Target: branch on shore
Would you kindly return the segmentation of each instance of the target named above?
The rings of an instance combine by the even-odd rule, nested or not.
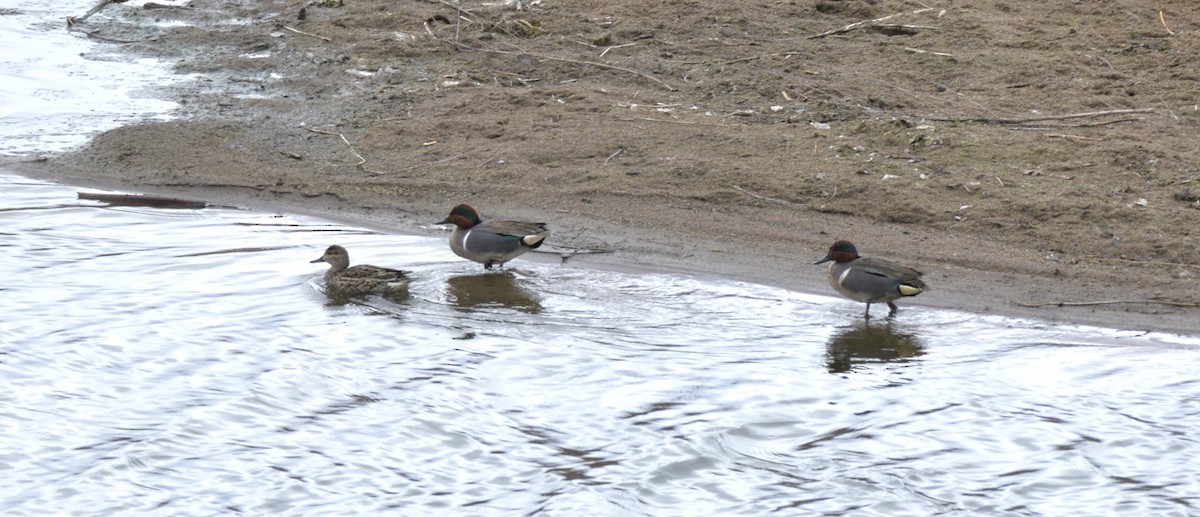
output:
[[[465,13],[474,16],[474,14],[471,10],[463,8],[462,6],[454,3],[452,3],[447,0],[422,0],[430,3],[439,3],[452,9],[457,10],[460,14]]]
[[[394,174],[434,165],[457,159],[462,157],[467,153],[460,153],[430,162],[417,164],[402,168],[388,171],[371,171],[377,174]]]
[[[332,39],[327,37],[302,31],[292,27],[285,25],[279,25],[284,29],[298,34],[315,38],[328,42],[332,42]]]
[[[1150,265],[1167,266],[1183,268],[1195,268],[1200,267],[1200,264],[1196,264],[1176,262],[1159,261],[1113,258],[1094,256],[1088,256],[1087,259],[1104,262],[1114,262],[1136,264]]]
[[[909,12],[905,12],[897,13],[879,18],[852,23],[837,29],[833,29],[825,32],[807,37],[807,39],[818,39],[833,35],[845,33],[860,28],[868,26],[874,26],[882,22],[905,15],[918,14],[933,10],[933,8],[924,8]]]
[[[629,68],[598,62],[572,59],[540,54],[526,52],[508,51],[493,49],[476,49],[468,47],[464,45],[459,45],[460,47],[483,52],[516,55],[526,55],[535,58],[563,62],[581,65],[586,65],[625,72],[639,76],[654,82],[660,85],[669,91],[676,91],[678,90],[664,81],[646,73]]]
[[[342,133],[338,132],[313,128],[301,125],[307,130],[318,134],[338,136],[347,146],[351,152],[359,161],[352,163],[345,163],[341,164],[327,163],[324,165],[335,167],[345,167],[349,166],[356,167],[364,164],[368,161],[358,153]]]
[[[130,40],[122,40],[99,35],[99,34],[94,31],[88,31],[76,26],[74,27],[69,27],[68,32],[79,32],[84,34],[90,38],[108,43],[124,44],[133,43],[137,43],[140,41]]]
[[[122,3],[127,0],[101,0],[100,2],[84,14],[79,16],[73,16],[67,17],[67,28],[68,32],[79,32],[84,34],[90,38],[110,43],[126,44],[127,43],[136,43],[139,41],[127,40],[121,40],[102,36],[93,31],[87,31],[78,26],[88,18],[102,10],[109,4],[114,3]],[[146,3],[143,7],[147,9],[166,7],[173,7],[152,3]],[[191,8],[181,6],[181,8]]]
[[[592,238],[596,242],[592,244],[582,244],[577,246],[555,245],[547,244],[531,251],[558,255],[561,259],[561,263],[565,264],[570,259],[577,255],[590,254],[597,254],[612,253],[616,251],[615,247],[604,241],[598,239]]]
[[[427,30],[431,36],[438,40],[451,45],[460,50],[509,55],[525,55],[532,58],[562,62],[574,64],[591,66],[625,72],[653,81],[670,91],[678,91],[677,88],[671,86],[664,81],[649,74],[629,68],[599,62],[573,59],[529,52],[520,49],[513,51],[473,47],[455,41],[451,41],[434,35],[427,25]]]
[[[634,117],[632,118],[617,118],[613,120],[624,122],[631,122],[644,121],[687,125],[721,127],[741,127],[741,124],[712,123],[702,122],[693,122],[670,119],[659,119],[647,117]]]
[[[770,197],[754,193],[737,185],[731,185],[732,188],[753,198],[782,204],[791,205],[802,206],[801,204],[777,198]]]
[[[80,16],[67,17],[67,26],[69,30],[74,29],[76,25],[83,22],[88,18],[104,9],[109,3],[120,3],[126,0],[101,0],[100,2],[84,14]]]
[[[1092,118],[1116,115],[1123,115],[1152,112],[1155,108],[1143,108],[1139,109],[1124,109],[1077,113],[1060,115],[1022,118],[959,117],[922,117],[926,120],[948,122],[967,122],[1000,125],[1024,125],[1036,122],[1059,121],[1083,118]],[[1123,119],[1115,121],[1090,123],[1073,127],[1082,127],[1129,121],[1139,119]]]
[[[77,192],[78,199],[99,201],[118,206],[143,206],[159,208],[194,209],[202,209],[209,206],[207,202],[202,201],[152,195],[134,194],[114,194]]]
[[[1060,307],[1069,306],[1092,306],[1122,304],[1155,304],[1179,307],[1200,307],[1200,303],[1167,300],[1149,299],[1141,299],[1139,300],[1107,300],[1076,302],[1066,301],[1035,303],[1014,301],[1013,303],[1018,306],[1035,308],[1039,307],[1054,306]]]

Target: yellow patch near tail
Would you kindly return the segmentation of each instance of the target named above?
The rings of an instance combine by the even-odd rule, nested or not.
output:
[[[898,286],[899,293],[904,296],[913,296],[923,292],[924,289],[919,288],[904,284]]]
[[[528,246],[532,247],[536,247],[542,243],[546,236],[544,235],[531,235],[522,238],[522,241]]]

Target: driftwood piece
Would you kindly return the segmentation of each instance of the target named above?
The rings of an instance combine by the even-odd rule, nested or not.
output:
[[[461,48],[474,51],[491,53],[515,55],[527,55],[534,58],[556,61],[580,65],[584,65],[620,71],[636,75],[649,80],[658,84],[669,91],[678,91],[678,89],[670,85],[664,81],[647,73],[624,67],[595,61],[579,60],[542,54],[481,48],[474,48],[463,45],[457,45]]]
[[[923,118],[933,121],[971,123],[978,123],[1000,125],[1023,125],[1036,122],[1053,122],[1074,119],[1145,113],[1153,112],[1155,108],[1142,108],[1140,109],[1121,109],[1058,115],[1021,118],[962,117],[942,117],[928,116]],[[1095,125],[1104,123],[1092,123]],[[1124,119],[1120,121],[1129,121]]]
[[[99,0],[101,1],[84,14],[79,16],[73,16],[67,17],[67,30],[70,32],[79,32],[93,39],[110,43],[116,43],[121,44],[130,43],[134,43],[137,41],[115,39],[102,36],[93,31],[84,30],[79,25],[83,23],[86,19],[99,12],[108,5],[114,3],[122,3],[128,0]],[[149,3],[146,8],[150,8]]]
[[[311,37],[319,39],[328,42],[332,42],[331,38],[307,32],[285,25],[280,25],[283,29],[302,35]]]
[[[620,66],[600,62],[574,59],[530,52],[522,50],[512,51],[488,48],[474,47],[454,41],[438,37],[426,25],[426,30],[436,39],[453,46],[460,51],[470,51],[505,55],[528,56],[532,58],[562,62],[580,65],[584,65],[624,72],[642,77],[658,84],[669,91],[679,91],[661,79],[644,72]]]
[[[67,18],[67,25],[69,29],[82,22],[93,15],[99,12],[110,3],[120,3],[126,0],[101,0],[98,4],[93,7],[83,15],[70,17]]]
[[[131,194],[116,194],[77,192],[78,199],[99,201],[118,206],[143,206],[159,208],[190,209],[202,209],[209,206],[207,202],[201,201],[153,195]]]
[[[1013,303],[1018,306],[1031,308],[1053,306],[1057,307],[1074,306],[1091,306],[1121,304],[1152,304],[1165,305],[1177,307],[1200,307],[1200,303],[1181,301],[1154,299],[1130,299],[1128,300],[1115,300],[1081,301],[1076,302],[1070,301],[1044,302],[1040,303],[1014,301]]]
[[[882,24],[881,23],[901,16],[918,14],[933,10],[933,8],[923,8],[914,11],[897,13],[890,15],[874,19],[855,22],[839,28],[826,31],[819,34],[808,36],[807,39],[817,39],[826,37],[832,35],[845,33],[859,28]]]

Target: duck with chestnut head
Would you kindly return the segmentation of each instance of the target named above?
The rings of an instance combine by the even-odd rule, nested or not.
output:
[[[494,266],[500,266],[514,258],[541,246],[549,233],[544,223],[492,220],[484,221],[475,208],[468,204],[459,204],[452,209],[449,216],[436,224],[453,224],[455,227],[449,238],[450,249],[460,257],[483,264],[485,269],[490,269]]]
[[[914,269],[896,264],[882,259],[862,257],[858,254],[856,247],[848,241],[840,240],[833,244],[825,257],[815,264],[830,262],[828,269],[828,281],[835,290],[846,297],[866,304],[865,318],[870,319],[869,311],[871,303],[886,303],[890,309],[888,317],[894,316],[898,309],[893,301],[903,297],[915,296],[928,289],[922,278],[922,273]]]

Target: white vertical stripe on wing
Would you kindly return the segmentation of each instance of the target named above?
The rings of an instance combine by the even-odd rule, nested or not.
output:
[[[468,229],[463,235],[461,243],[461,247],[465,253],[469,248],[467,242],[470,236],[474,229]]]

